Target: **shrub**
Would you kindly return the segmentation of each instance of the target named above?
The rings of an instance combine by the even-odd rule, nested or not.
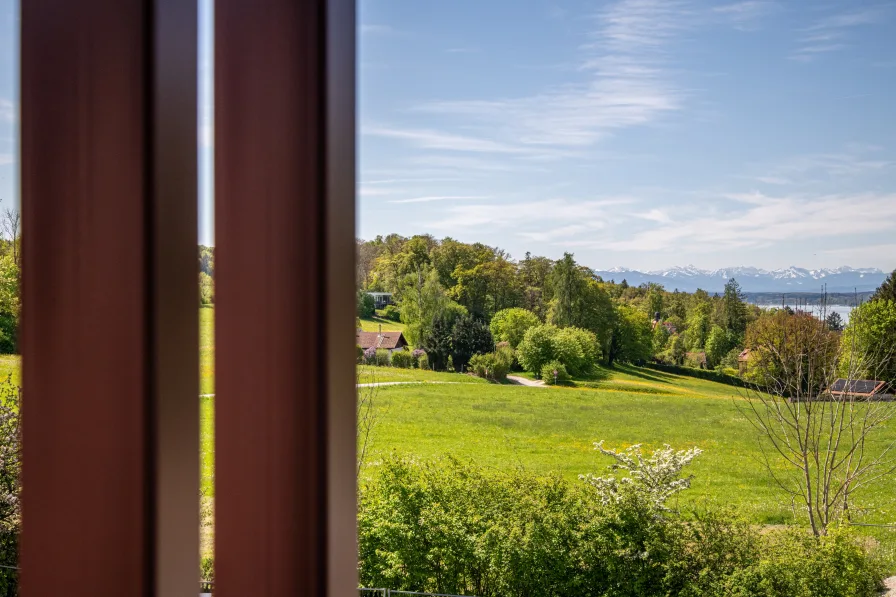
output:
[[[21,448],[20,407],[22,403],[22,389],[11,381],[11,376],[7,376],[0,384],[0,566],[17,567],[19,535],[21,526],[20,494],[21,484]],[[0,595],[16,595],[17,576],[12,570],[4,569],[0,575]]]
[[[375,354],[375,364],[378,366],[390,366],[390,351],[386,349],[376,349]]]
[[[455,313],[447,312],[441,314],[435,318],[429,330],[422,339],[421,348],[425,350],[428,359],[428,363],[431,368],[438,371],[447,370],[452,348],[452,331],[457,317]]]
[[[525,334],[523,340],[517,348],[517,358],[521,366],[528,371],[539,374],[544,364],[554,359],[554,348],[552,340],[558,330],[555,326],[547,324],[530,328]]]
[[[418,359],[418,368],[422,370],[429,370],[430,368],[428,357],[426,353],[423,353]]]
[[[540,372],[540,377],[546,384],[551,385],[568,381],[570,377],[564,365],[558,361],[554,360],[544,364]]]
[[[494,350],[494,344],[491,333],[485,324],[475,320],[469,316],[462,316],[457,319],[452,330],[451,342],[452,346],[451,356],[453,365],[456,370],[463,372],[467,367],[473,355],[487,353]]]
[[[401,320],[401,314],[400,310],[397,306],[393,305],[388,305],[383,309],[382,314],[383,317],[391,321],[400,322]]]
[[[375,347],[369,347],[363,351],[363,363],[370,365],[377,365],[376,359],[377,351]]]
[[[404,350],[392,353],[391,358],[391,363],[393,367],[402,368],[412,368],[413,358],[410,352]]]
[[[581,375],[590,371],[595,364],[598,357],[597,339],[594,333],[580,328],[570,327],[559,329],[552,339],[553,351],[554,358],[562,363],[571,375]]]
[[[200,272],[199,275],[200,299],[200,305],[205,306],[214,305],[214,281],[211,276],[204,272]]]
[[[200,564],[200,580],[210,582],[214,582],[215,578],[214,569],[214,562],[213,558],[207,557],[202,557]]]
[[[737,370],[739,365],[738,358],[742,351],[742,349],[735,347],[730,350],[720,361],[718,367],[721,370],[730,369]]]
[[[513,351],[507,348],[491,353],[474,355],[471,359],[469,365],[470,369],[476,375],[482,378],[501,381],[499,380],[505,380],[513,360]]]
[[[828,536],[817,538],[799,528],[760,532],[726,508],[681,513],[660,508],[647,491],[622,491],[620,499],[600,500],[596,488],[586,483],[570,483],[557,476],[540,476],[522,469],[500,470],[480,467],[451,458],[429,461],[391,456],[359,490],[358,528],[360,581],[365,586],[388,586],[397,590],[505,597],[544,595],[572,595],[588,597],[873,597],[884,571],[878,558],[844,529],[833,529]],[[673,474],[672,483],[683,480]]]
[[[412,367],[415,368],[419,367],[419,363],[421,358],[426,356],[425,350],[419,349],[415,349],[411,352],[412,362]]]
[[[367,293],[362,291],[358,293],[357,300],[357,313],[360,318],[372,318],[375,314],[375,302],[373,297]]]
[[[756,544],[756,552],[747,565],[733,571],[721,584],[725,594],[734,597],[853,597],[871,597],[879,594],[878,589],[884,573],[879,559],[868,554],[854,536],[845,529],[836,528],[826,536],[816,537],[797,528],[788,528],[767,533]]]
[[[356,359],[358,363],[363,363],[364,361],[364,355],[365,351],[364,350],[360,345],[356,345]]]
[[[511,308],[499,311],[494,315],[490,323],[490,330],[496,342],[507,342],[511,347],[516,348],[522,341],[528,329],[540,325],[540,321],[536,315],[530,311],[520,308]]]

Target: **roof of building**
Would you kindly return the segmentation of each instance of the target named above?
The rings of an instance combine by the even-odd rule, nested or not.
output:
[[[408,344],[400,331],[382,332],[365,332],[361,331],[356,333],[356,343],[363,349],[373,348],[394,349]]]
[[[745,349],[740,353],[738,357],[738,361],[747,361],[749,358],[751,353],[751,349],[747,348],[748,349]]]
[[[849,394],[859,396],[872,396],[884,389],[885,382],[876,380],[855,380],[837,379],[830,387],[831,393]]]

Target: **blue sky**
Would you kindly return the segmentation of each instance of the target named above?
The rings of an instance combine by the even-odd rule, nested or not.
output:
[[[620,265],[648,269],[689,264],[709,268],[743,264],[766,267],[896,266],[896,2],[751,0],[736,2],[688,0],[552,1],[542,0],[361,0],[359,7],[359,235],[430,233],[498,245],[520,258],[526,251],[558,258],[566,250],[597,269]],[[5,204],[17,202],[17,5],[11,0],[0,0],[0,196]],[[207,25],[200,30],[200,174],[201,242],[212,243],[210,32]],[[213,0],[199,0],[206,25]]]
[[[691,263],[706,268],[745,264],[766,267],[896,266],[896,2],[826,2],[626,0],[611,2],[508,0],[435,2],[416,0],[361,0],[359,15],[360,115],[359,235],[366,238],[391,231],[407,234],[423,232],[498,245],[520,258],[526,250],[555,257],[572,250],[582,262],[600,268],[618,265],[651,269]]]

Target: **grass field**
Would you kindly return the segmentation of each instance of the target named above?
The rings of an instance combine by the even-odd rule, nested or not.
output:
[[[402,323],[389,320],[375,315],[373,318],[361,318],[360,321],[362,330],[370,332],[379,331],[381,325],[382,327],[382,331],[403,331],[406,326]]]
[[[682,494],[682,503],[704,503],[708,501],[734,506],[755,523],[778,524],[794,520],[787,499],[769,479],[759,459],[758,435],[735,404],[740,400],[737,389],[713,382],[638,368],[599,371],[590,381],[579,382],[577,387],[544,388],[498,385],[424,385],[378,387],[376,402],[382,413],[375,431],[367,471],[373,470],[377,459],[392,452],[429,458],[450,454],[490,467],[521,467],[541,473],[557,473],[574,482],[580,473],[604,473],[611,460],[595,451],[592,443],[603,439],[608,447],[621,448],[640,442],[649,450],[667,443],[679,449],[696,446],[705,451],[690,468],[695,477],[690,490]],[[866,515],[862,522],[885,523],[896,522],[896,477],[885,480],[874,494],[861,496],[862,502],[874,505],[875,511]],[[892,438],[896,429],[886,430]]]
[[[705,380],[632,367],[600,371],[567,387],[539,388],[493,384],[465,375],[392,368],[360,367],[359,382],[442,382],[377,387],[374,394],[379,417],[366,467],[367,474],[374,470],[378,459],[391,452],[431,458],[449,454],[490,467],[521,467],[541,473],[557,473],[576,483],[579,473],[603,473],[610,460],[593,450],[593,442],[604,440],[609,447],[620,448],[639,442],[649,449],[668,443],[676,448],[699,447],[705,451],[692,465],[693,488],[681,495],[683,504],[713,502],[734,506],[757,524],[778,524],[794,520],[787,499],[767,476],[759,459],[758,436],[736,405],[740,398],[736,388]],[[214,396],[200,397],[202,465],[202,489],[208,503],[214,504]],[[201,309],[200,314],[200,393],[214,394],[214,309]],[[875,493],[859,497],[866,504],[873,504],[874,510],[862,517],[862,523],[896,523],[896,475],[880,483]],[[21,377],[18,356],[0,356],[0,375],[12,374],[17,383]],[[890,545],[896,545],[896,530],[862,529]],[[209,528],[203,531],[204,554],[207,550]],[[893,427],[885,432],[891,438],[896,432]]]

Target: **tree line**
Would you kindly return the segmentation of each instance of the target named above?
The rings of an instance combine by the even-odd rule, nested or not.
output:
[[[568,369],[582,369],[574,362],[581,351],[606,365],[654,361],[737,372],[739,355],[771,327],[779,329],[781,316],[804,315],[791,308],[764,309],[748,303],[738,281],[730,279],[721,293],[671,291],[656,283],[631,286],[624,280],[604,280],[568,253],[558,260],[528,254],[516,261],[502,249],[479,243],[464,243],[449,237],[439,240],[428,234],[408,237],[392,234],[367,241],[358,240],[356,279],[359,290],[359,311],[370,310],[362,305],[367,291],[391,292],[410,343],[426,350],[435,369],[452,365],[457,370],[468,365],[474,355],[490,346],[505,344],[515,350],[518,362],[539,375],[545,362],[557,360]],[[887,341],[886,328],[890,310],[886,298],[895,303],[892,274],[878,292],[856,310],[863,320],[876,319],[873,342]],[[559,330],[577,330],[580,347],[566,363],[545,347],[549,344],[571,344],[555,338]],[[838,313],[825,314],[827,328],[839,334],[846,326]],[[590,334],[593,344],[582,334]]]

